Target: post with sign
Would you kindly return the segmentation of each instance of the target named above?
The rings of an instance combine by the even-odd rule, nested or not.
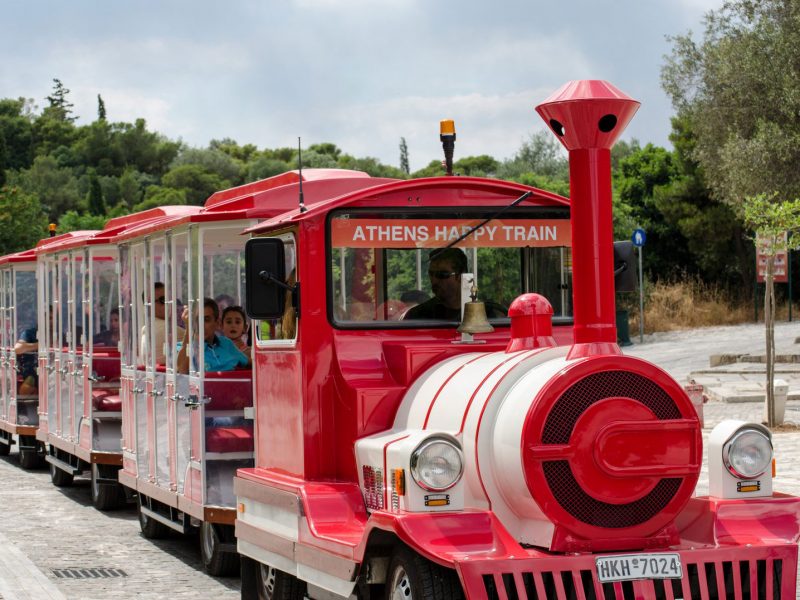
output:
[[[640,307],[640,343],[643,343],[644,321],[644,315],[643,270],[643,247],[646,241],[646,234],[644,230],[638,227],[633,233],[632,238],[632,242],[638,249],[639,277]]]

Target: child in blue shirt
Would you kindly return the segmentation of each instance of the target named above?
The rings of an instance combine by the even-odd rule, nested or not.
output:
[[[216,334],[219,324],[219,308],[215,300],[205,297],[204,302],[203,329],[204,347],[204,359],[205,371],[226,371],[233,370],[239,367],[250,367],[250,358],[239,350],[229,338]],[[187,329],[177,357],[177,362],[176,366],[179,373],[189,373],[189,363],[186,349],[188,342],[188,329]],[[189,316],[188,305],[183,312],[182,319],[188,323]]]

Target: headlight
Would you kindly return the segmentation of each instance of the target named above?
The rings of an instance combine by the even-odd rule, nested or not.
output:
[[[455,485],[460,479],[463,469],[463,462],[460,448],[451,441],[439,438],[432,438],[424,441],[415,449],[411,456],[411,474],[418,485],[429,491],[444,491]]]
[[[770,439],[763,432],[752,429],[741,429],[736,433],[723,445],[722,456],[725,467],[735,476],[742,479],[756,478],[767,470],[772,460],[772,445]]]

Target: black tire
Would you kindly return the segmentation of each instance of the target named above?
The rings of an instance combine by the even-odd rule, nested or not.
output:
[[[93,505],[99,510],[103,511],[112,510],[120,507],[124,503],[125,497],[124,490],[119,483],[104,483],[98,482],[98,478],[105,478],[109,479],[116,476],[117,469],[113,467],[107,467],[103,465],[92,464],[91,469],[91,492]]]
[[[44,466],[45,462],[40,451],[40,445],[33,436],[20,436],[19,441],[19,458],[20,466],[27,470],[37,469]],[[33,447],[36,449],[26,449],[22,446]]]
[[[444,568],[401,546],[395,552],[390,563],[385,591],[385,600],[462,600],[464,596],[460,581],[455,571],[451,569]]]
[[[306,594],[306,583],[293,576],[263,564],[257,563],[255,569],[256,573],[257,595],[258,600],[302,600]]]
[[[142,501],[140,495],[137,500],[138,514],[139,522],[142,535],[147,539],[164,539],[170,534],[170,528],[162,523],[151,518],[142,512]]]
[[[215,577],[230,576],[237,574],[240,566],[238,552],[224,552],[220,547],[223,542],[233,543],[235,539],[232,531],[227,530],[231,528],[203,521],[200,526],[199,539],[202,560],[205,572]]]
[[[50,470],[51,480],[54,485],[58,487],[68,487],[72,485],[74,478],[73,474],[66,472],[51,463],[49,464]]]

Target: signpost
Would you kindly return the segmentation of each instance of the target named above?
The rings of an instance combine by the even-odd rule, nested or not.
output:
[[[643,283],[643,247],[646,241],[646,234],[644,230],[640,228],[634,230],[632,237],[632,242],[638,249],[639,275],[640,307],[640,343],[643,343],[644,321],[644,311],[643,306],[644,302]]]

